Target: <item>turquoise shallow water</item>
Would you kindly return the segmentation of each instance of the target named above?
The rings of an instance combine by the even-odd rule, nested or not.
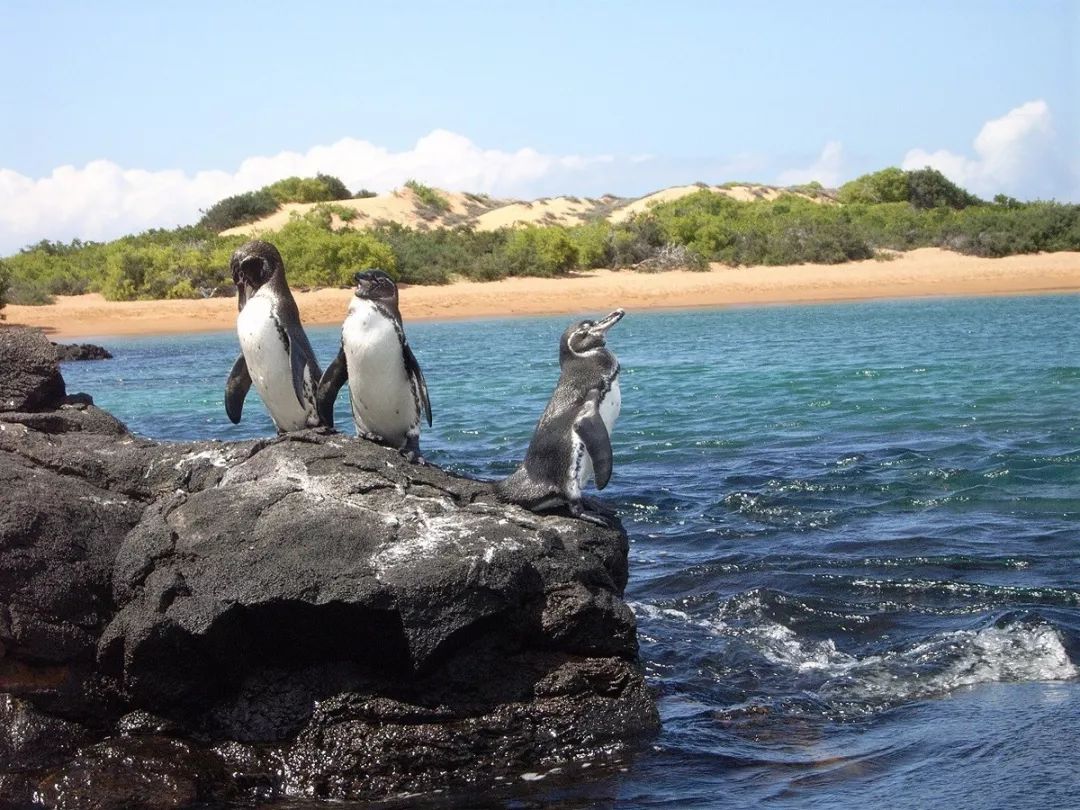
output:
[[[628,315],[609,335],[623,368],[623,411],[614,434],[615,472],[605,496],[618,508],[631,538],[631,580],[626,594],[638,618],[643,659],[660,698],[664,731],[636,757],[610,767],[570,767],[504,793],[494,806],[631,807],[1080,807],[1080,763],[1075,746],[1080,710],[1080,296],[879,303]],[[557,340],[569,318],[406,324],[428,381],[436,424],[423,437],[424,454],[435,463],[484,477],[504,476],[520,458],[557,377]],[[113,361],[65,365],[69,391],[84,390],[140,433],[160,439],[235,438],[272,434],[272,426],[254,392],[240,427],[229,424],[221,402],[222,386],[238,347],[232,333],[102,342],[117,355]],[[308,330],[324,365],[336,351],[337,329]],[[336,414],[343,431],[351,426],[343,394]]]

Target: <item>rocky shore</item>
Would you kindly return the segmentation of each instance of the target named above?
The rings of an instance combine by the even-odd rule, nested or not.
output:
[[[158,443],[135,436],[85,395],[68,396],[52,346],[35,331],[4,328],[0,343],[0,807],[185,807],[226,802],[259,803],[285,798],[370,799],[496,784],[532,773],[610,759],[658,727],[658,714],[639,665],[634,617],[621,598],[627,578],[627,539],[621,528],[605,529],[563,516],[539,516],[495,502],[487,483],[405,463],[394,451],[333,432],[311,431],[257,441]]]

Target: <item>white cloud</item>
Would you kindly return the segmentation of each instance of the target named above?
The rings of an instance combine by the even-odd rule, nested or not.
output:
[[[1059,142],[1049,105],[1042,99],[1021,104],[1001,117],[985,123],[973,142],[974,157],[943,150],[931,152],[917,148],[909,151],[901,163],[904,169],[936,168],[957,184],[987,199],[1001,192],[1023,199],[1040,198],[1074,199],[1080,195],[1080,180],[1075,165],[1071,165]]]
[[[844,158],[842,144],[836,141],[826,143],[816,161],[808,167],[785,170],[779,173],[777,177],[777,184],[783,186],[800,185],[816,181],[829,188],[838,187],[842,182]]]
[[[504,195],[528,195],[532,189],[554,177],[616,175],[618,166],[630,163],[609,156],[547,155],[527,147],[513,152],[480,148],[464,136],[443,130],[436,130],[418,140],[414,147],[397,153],[362,140],[346,138],[330,145],[316,146],[303,153],[288,152],[245,159],[234,172],[211,170],[190,174],[177,170],[149,171],[124,168],[108,160],[94,161],[81,168],[62,165],[45,178],[33,179],[8,169],[0,169],[0,256],[43,238],[65,240],[75,238],[103,240],[153,227],[169,227],[196,222],[199,212],[222,198],[255,189],[290,175],[311,176],[320,171],[340,177],[350,189],[390,190],[411,177],[439,187]]]

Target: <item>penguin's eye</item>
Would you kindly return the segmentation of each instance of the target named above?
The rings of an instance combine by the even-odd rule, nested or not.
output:
[[[240,266],[241,273],[246,276],[257,278],[261,276],[262,262],[258,258],[252,257],[244,259]]]

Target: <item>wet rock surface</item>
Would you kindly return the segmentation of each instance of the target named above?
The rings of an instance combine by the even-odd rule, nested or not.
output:
[[[485,483],[406,463],[393,451],[340,434],[310,431],[260,441],[160,444],[137,437],[85,399],[65,398],[62,380],[29,408],[30,377],[3,366],[1,397],[21,404],[0,415],[0,806],[74,807],[184,806],[297,798],[368,799],[487,783],[577,760],[602,761],[657,727],[657,712],[638,665],[634,618],[620,597],[627,579],[625,533],[561,516],[539,516],[496,502]],[[50,380],[49,362],[30,341],[33,379]]]
[[[80,344],[70,344],[52,343],[57,360],[61,362],[83,361],[112,359],[113,355],[106,348],[93,344],[84,343]]]

